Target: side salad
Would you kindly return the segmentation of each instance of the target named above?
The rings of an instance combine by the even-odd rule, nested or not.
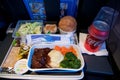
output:
[[[40,34],[42,31],[42,23],[36,22],[32,22],[34,23],[27,22],[29,23],[21,24],[19,29],[18,30],[15,35],[19,37],[20,36],[24,36],[28,34]]]

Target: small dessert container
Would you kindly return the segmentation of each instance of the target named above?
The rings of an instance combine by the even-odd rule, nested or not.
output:
[[[18,60],[15,65],[14,68],[15,73],[20,75],[25,73],[28,72],[27,63],[27,59],[20,59],[22,60]]]

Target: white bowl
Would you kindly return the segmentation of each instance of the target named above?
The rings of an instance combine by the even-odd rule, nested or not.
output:
[[[79,60],[80,58],[81,64],[80,68],[76,69],[64,68],[38,68],[40,69],[36,68],[36,69],[31,68],[32,57],[34,53],[34,49],[37,48],[49,48],[53,49],[55,45],[56,44],[39,44],[41,45],[36,45],[32,46],[29,52],[28,59],[28,61],[27,66],[30,71],[37,72],[63,72],[61,71],[66,72],[74,72],[81,71],[83,68],[85,64],[84,61],[83,57],[80,51],[80,47],[79,49],[78,45],[72,44],[64,44],[66,45],[62,44],[61,45],[59,44],[58,46],[63,46],[68,47],[73,46],[73,47],[76,51],[78,55],[77,57],[78,57]]]

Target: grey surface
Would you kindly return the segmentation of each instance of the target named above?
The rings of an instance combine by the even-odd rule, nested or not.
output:
[[[7,34],[6,38],[0,43],[0,64],[1,64],[3,60],[6,55],[9,48],[13,39],[11,35],[13,34]]]
[[[0,47],[2,43],[2,42],[1,40],[0,43]]]
[[[107,60],[107,56],[102,57],[91,55],[85,55],[83,56],[86,64],[86,67],[85,68],[87,72],[94,73],[104,74],[109,75],[113,75],[113,72],[110,64],[109,63],[108,58]]]
[[[114,59],[117,66],[120,72],[120,15],[119,13],[118,20],[117,18],[116,23],[110,31],[110,33],[108,39],[108,45],[110,46],[108,46],[111,52],[112,57],[113,55],[113,59]]]

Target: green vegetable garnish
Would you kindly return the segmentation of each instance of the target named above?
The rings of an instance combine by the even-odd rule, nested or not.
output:
[[[69,66],[68,60],[63,60],[60,64],[60,66],[64,68],[68,68]]]
[[[47,34],[50,34],[51,32],[49,30]]]
[[[75,59],[77,60],[70,61],[69,64],[70,68],[74,68],[75,69],[80,68],[81,63],[79,59]]]
[[[71,52],[70,52],[66,53],[66,55],[64,56],[64,60],[62,62],[61,60],[60,66],[64,68],[71,68],[76,69],[80,68],[81,64],[81,61]]]
[[[20,36],[19,32],[16,32],[16,36],[20,37],[18,36]]]
[[[16,46],[17,43],[16,40],[13,40],[12,45],[15,46]]]
[[[64,59],[67,60],[74,60],[78,58],[71,52],[67,52],[65,55]]]
[[[41,32],[42,27],[42,23],[36,22],[32,22],[34,23],[27,22],[29,23],[21,24],[19,29],[18,30],[15,35],[19,37],[20,36],[24,36],[28,34],[40,34]]]

